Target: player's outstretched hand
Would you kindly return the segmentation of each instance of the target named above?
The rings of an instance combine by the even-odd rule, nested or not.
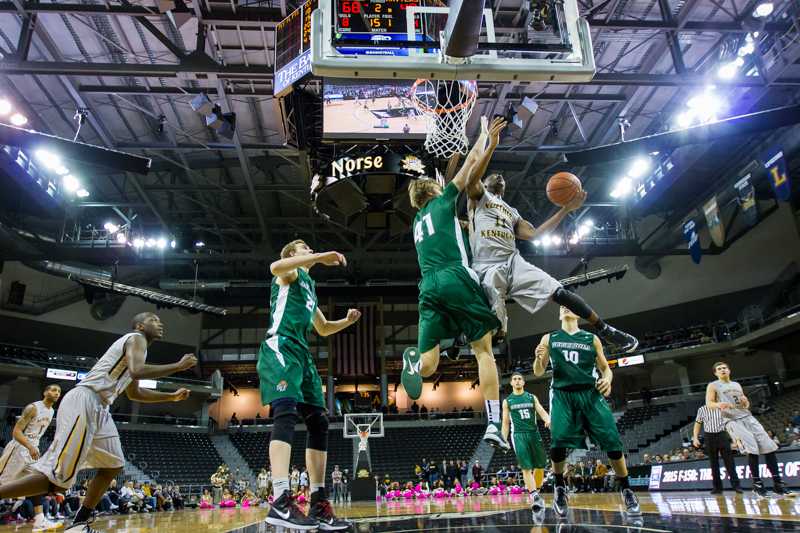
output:
[[[564,209],[570,212],[574,211],[582,207],[584,203],[588,196],[586,191],[580,190],[574,197],[571,201],[564,206]]]
[[[318,262],[326,266],[346,266],[347,264],[346,260],[343,254],[333,251],[322,253],[319,256]]]
[[[605,397],[609,397],[611,390],[611,381],[606,378],[601,378],[597,380],[596,385],[597,390]]]
[[[694,447],[699,449],[701,446],[699,439],[695,438],[693,438],[693,443]]]
[[[356,322],[359,320],[361,316],[361,312],[357,309],[349,309],[346,318],[351,324]]]
[[[192,368],[197,365],[198,361],[194,354],[185,354],[178,363],[181,372]]]
[[[39,460],[40,456],[40,452],[39,451],[36,447],[32,446],[28,449],[31,459],[35,461]]]
[[[495,117],[493,120],[489,129],[489,141],[491,147],[495,147],[499,144],[500,134],[507,124],[503,117]]]
[[[535,350],[535,353],[536,359],[543,359],[547,352],[547,347],[543,344],[538,344]]]
[[[188,399],[190,395],[190,391],[185,388],[181,388],[174,393],[173,394],[173,401],[177,402],[182,401]]]

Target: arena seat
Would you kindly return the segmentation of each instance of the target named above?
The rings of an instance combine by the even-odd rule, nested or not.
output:
[[[127,460],[158,482],[173,481],[180,484],[208,484],[212,474],[223,461],[216,450],[208,435],[204,433],[182,433],[172,432],[119,430],[122,444]]]

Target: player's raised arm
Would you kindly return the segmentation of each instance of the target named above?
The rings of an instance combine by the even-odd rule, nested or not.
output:
[[[163,365],[150,365],[145,363],[146,358],[147,342],[143,335],[133,335],[126,341],[124,350],[128,361],[128,367],[130,375],[134,380],[145,379],[153,379],[162,378],[194,367],[197,363],[197,358],[192,354],[186,354],[179,361],[175,363]]]
[[[482,131],[467,156],[462,166],[456,174],[452,181],[453,185],[460,191],[464,191],[472,181],[472,177],[475,166],[482,155],[485,149],[486,142],[489,134],[486,117],[481,117]]]
[[[605,397],[609,396],[611,392],[611,385],[613,378],[613,374],[605,357],[602,344],[598,336],[594,335],[594,345],[596,352],[596,357],[595,362],[596,368],[601,372],[601,377],[597,380],[596,387],[599,392]]]
[[[181,388],[176,391],[171,393],[155,391],[150,389],[140,389],[138,380],[134,380],[126,389],[126,395],[131,401],[135,401],[141,403],[151,403],[176,402],[185,400],[190,396],[190,391],[185,388]]]
[[[534,396],[535,406],[536,413],[543,422],[546,428],[550,428],[551,420],[549,414],[540,402],[536,396]]]
[[[507,124],[503,118],[495,117],[488,132],[488,144],[485,148],[474,166],[468,181],[467,189],[467,193],[470,200],[477,201],[483,197],[485,191],[484,186],[482,181],[495,150],[499,143],[500,134]],[[475,146],[479,146],[478,141]]]
[[[318,307],[313,319],[313,324],[315,329],[320,336],[326,337],[342,330],[358,321],[361,316],[361,312],[357,309],[349,309],[346,318],[335,321],[329,321]]]
[[[510,429],[510,412],[508,403],[507,400],[503,400],[502,407],[502,418],[501,433],[504,439],[508,440]]]
[[[518,222],[515,229],[516,237],[521,240],[534,240],[548,233],[557,227],[563,220],[567,214],[580,208],[587,198],[587,193],[581,190],[572,201],[564,206],[554,215],[538,227],[534,227],[531,223],[523,219]]]
[[[545,373],[549,360],[549,334],[545,334],[540,341],[540,342],[535,351],[535,359],[533,367],[533,372],[536,377],[541,376]]]
[[[328,266],[346,266],[346,260],[343,254],[333,251],[327,252],[304,255],[297,255],[280,259],[274,262],[270,266],[270,271],[273,275],[278,277],[289,283],[293,282],[297,275],[296,268],[309,268],[317,264],[322,264]]]
[[[32,459],[37,460],[39,459],[39,450],[34,446],[30,442],[24,434],[25,429],[36,415],[37,411],[35,404],[30,404],[25,407],[21,416],[16,422],[12,433],[12,437],[29,451]]]

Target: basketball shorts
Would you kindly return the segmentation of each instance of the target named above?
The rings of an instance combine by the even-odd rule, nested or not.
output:
[[[309,349],[290,337],[275,335],[262,342],[260,347],[257,368],[260,384],[260,389],[262,404],[267,405],[278,399],[284,398],[293,399],[298,403],[303,403],[323,408],[326,406],[322,390],[322,383]]]
[[[522,432],[520,433],[512,433],[512,443],[519,468],[524,470],[541,469],[545,468],[547,464],[547,456],[541,436],[538,432]]]
[[[576,390],[551,389],[550,404],[551,428],[551,448],[586,449],[585,439],[588,435],[592,442],[606,452],[613,451],[623,451],[623,447],[613,414],[606,401],[596,389],[592,388]]]
[[[62,400],[57,414],[55,436],[51,445],[38,461],[32,464],[31,468],[44,474],[54,485],[67,489],[73,485],[80,470],[96,468],[105,469],[122,468],[125,462],[119,434],[110,413],[108,406],[104,405],[97,394],[87,387],[77,386],[66,394]]]
[[[489,306],[486,297],[480,285],[477,274],[471,269],[460,265],[442,268],[424,275],[419,284],[419,306],[418,349],[424,353],[439,345],[440,340],[454,338],[464,332],[469,342],[477,341],[487,333],[497,330],[501,325]]]
[[[735,420],[731,420],[726,423],[725,428],[740,452],[748,454],[767,454],[775,451],[779,448],[773,441],[756,418],[751,415]]]
[[[0,458],[0,485],[10,482],[19,477],[25,468],[34,462],[27,448],[15,440],[11,440],[5,447]]]
[[[506,299],[511,298],[528,312],[532,314],[536,312],[546,304],[557,289],[561,288],[561,284],[547,273],[524,260],[517,251],[504,261],[495,263],[473,263],[472,267],[480,275],[482,287],[488,299],[490,305],[500,321],[505,332],[507,325]]]

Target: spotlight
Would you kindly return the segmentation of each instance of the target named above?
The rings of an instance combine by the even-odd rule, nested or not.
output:
[[[585,225],[583,225],[578,228],[577,232],[577,236],[579,237],[583,237],[589,234],[590,232],[590,227]]]
[[[558,236],[553,236],[551,239],[553,245],[558,246],[562,244],[562,238]]]
[[[145,241],[145,246],[149,248],[152,248],[156,246],[156,240],[152,238],[150,238]]]
[[[589,218],[587,219],[586,219],[580,224],[583,226],[587,228],[588,229],[594,227],[594,223],[593,219]]]
[[[764,18],[769,16],[774,10],[774,6],[772,2],[763,2],[756,7],[753,13],[755,17],[760,18]]]
[[[112,222],[109,221],[104,224],[104,229],[110,234],[114,234],[118,232],[120,228],[120,227]]]
[[[191,106],[193,110],[203,115],[207,115],[211,114],[214,107],[213,104],[206,94],[200,94],[191,100]]]
[[[56,174],[61,175],[61,176],[69,174],[70,172],[68,168],[62,165],[55,169]]]
[[[678,115],[677,119],[677,123],[678,127],[683,129],[691,126],[694,120],[694,115],[691,111],[687,111]]]
[[[19,113],[14,113],[10,118],[11,123],[16,126],[21,126],[25,125],[28,121],[27,117]]]
[[[140,249],[144,247],[145,245],[145,241],[141,238],[137,238],[133,240],[133,244],[134,248]]]
[[[633,188],[633,184],[632,180],[628,177],[624,177],[618,181],[611,193],[611,197],[614,198],[626,197],[632,192]]]
[[[77,191],[77,190],[81,188],[80,182],[73,175],[69,174],[63,177],[62,183],[66,191],[73,193]]]
[[[546,248],[550,246],[552,243],[552,237],[549,235],[544,235],[542,238],[542,246]]]
[[[741,46],[737,52],[737,56],[742,57],[751,54],[755,51],[755,43],[751,40],[747,40],[744,45]]]
[[[738,68],[737,62],[730,62],[723,65],[718,69],[717,74],[721,79],[732,79],[736,75]],[[741,59],[740,57],[736,59]]]
[[[195,243],[195,247],[197,248],[201,248],[205,247],[205,243],[202,241],[198,241]]]
[[[573,245],[578,243],[579,241],[579,234],[577,233],[575,234],[573,234],[569,240],[569,243]]]
[[[118,233],[116,237],[117,242],[120,244],[126,244],[127,242],[127,238],[124,233]]]
[[[537,239],[533,241],[533,245],[538,247],[539,246],[541,245],[541,241],[538,239]]]
[[[0,115],[6,115],[10,113],[12,109],[12,105],[11,104],[8,100],[2,99],[0,101]]]
[[[173,240],[171,240],[170,245],[171,248],[174,249],[176,248],[176,242],[173,238]]]
[[[156,242],[157,247],[162,250],[166,248],[167,247],[167,243],[166,239],[162,237],[163,238],[159,238]]]
[[[651,160],[648,158],[643,158],[643,157],[635,160],[632,165],[628,172],[631,177],[636,178],[643,176],[651,167]]]
[[[234,135],[236,123],[236,117],[235,113],[230,113],[222,114],[219,108],[215,107],[215,112],[207,116],[206,117],[206,123],[208,127],[217,130],[219,135],[229,139],[232,139]]]
[[[60,161],[59,157],[49,151],[40,149],[35,152],[36,157],[43,165],[49,169],[54,170],[59,169],[63,166]]]
[[[79,189],[76,193],[76,196],[79,198],[85,198],[91,195],[90,194],[88,191],[88,190],[81,188],[83,189]]]

